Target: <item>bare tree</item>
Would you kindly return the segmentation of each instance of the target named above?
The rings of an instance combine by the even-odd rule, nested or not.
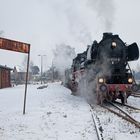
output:
[[[29,68],[31,72],[32,70],[33,65],[34,67],[34,63],[31,59],[30,62],[30,67]]]
[[[2,30],[0,30],[0,37],[3,37],[4,35],[4,31]]]

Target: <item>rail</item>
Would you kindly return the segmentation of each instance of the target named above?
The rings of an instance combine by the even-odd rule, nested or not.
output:
[[[97,120],[97,115],[94,114],[93,110],[93,106],[90,104],[89,104],[91,108],[90,111],[91,111],[92,119],[94,123],[96,132],[97,134],[98,140],[104,140],[103,135],[101,129],[102,128],[100,123],[98,119],[98,123]]]
[[[114,103],[108,102],[111,105],[113,106],[120,111],[119,113],[116,111],[108,107],[108,106],[102,105],[102,107],[108,110],[111,112],[115,114],[118,116],[131,123],[131,124],[134,124],[137,128],[140,128],[140,122],[139,122],[129,115],[131,116],[119,107],[117,105],[113,104]],[[120,113],[120,112],[122,112]],[[121,114],[121,113],[123,113]],[[123,115],[122,115],[123,114]]]
[[[136,97],[140,98],[140,94],[131,94],[130,96]]]
[[[139,110],[140,112],[140,108],[139,108],[132,106],[131,106],[127,104],[123,104],[119,102],[115,101],[114,103],[122,106],[126,106],[127,107],[135,110]]]

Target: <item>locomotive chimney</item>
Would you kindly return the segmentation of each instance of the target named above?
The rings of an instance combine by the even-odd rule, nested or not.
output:
[[[112,36],[112,33],[108,32],[104,33],[103,34],[103,39],[105,39]]]

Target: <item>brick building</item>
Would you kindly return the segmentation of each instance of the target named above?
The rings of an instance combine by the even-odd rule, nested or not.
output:
[[[11,71],[12,69],[6,66],[4,66],[0,65],[0,90],[2,88],[11,87]]]

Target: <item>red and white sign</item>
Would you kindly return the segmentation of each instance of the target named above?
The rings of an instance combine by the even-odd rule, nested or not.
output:
[[[30,49],[30,44],[25,43],[16,41],[3,38],[0,37],[0,49],[3,49],[13,51],[24,53],[29,53]]]

